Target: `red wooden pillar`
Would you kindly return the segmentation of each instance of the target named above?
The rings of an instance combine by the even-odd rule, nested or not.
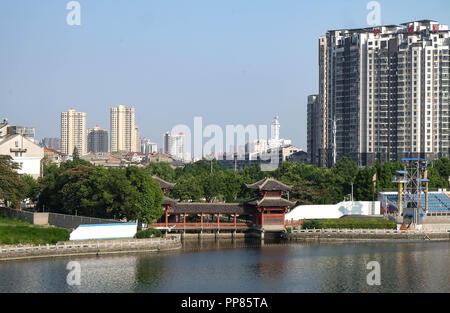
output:
[[[216,218],[218,218],[217,225],[219,229],[220,227],[220,213],[218,213],[218,217]]]
[[[203,229],[203,213],[201,213],[201,226]]]
[[[184,213],[183,216],[183,225],[185,228],[186,220],[186,213]]]
[[[234,226],[235,228],[237,224],[236,213],[234,215]]]
[[[165,226],[168,227],[168,211],[167,213],[168,208],[166,208],[165,213]]]
[[[264,208],[261,213],[261,226],[263,229],[264,225]]]

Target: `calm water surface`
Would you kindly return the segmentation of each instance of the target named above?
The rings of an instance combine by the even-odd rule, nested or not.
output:
[[[450,292],[450,242],[415,242],[337,243],[278,244],[272,243],[260,244],[253,242],[222,240],[218,242],[213,241],[191,242],[186,243],[181,251],[155,254],[143,253],[102,256],[91,256],[0,262],[0,292],[199,292],[248,292],[252,293],[275,292]],[[69,286],[65,281],[69,272],[66,268],[69,261],[78,261],[81,265],[81,286]],[[366,268],[369,261],[378,261],[381,266],[381,286],[367,286],[366,277],[370,271]]]

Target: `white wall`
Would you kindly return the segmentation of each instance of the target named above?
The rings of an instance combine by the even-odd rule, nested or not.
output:
[[[132,238],[136,235],[137,229],[137,223],[118,223],[116,224],[103,224],[85,225],[81,225],[70,234],[70,240],[78,240],[101,239],[109,239],[128,238]]]
[[[15,157],[14,156],[13,161],[22,165],[21,167],[17,172],[22,175],[22,174],[26,174],[31,176],[36,179],[40,176],[41,170],[41,158]]]
[[[342,202],[338,204],[334,205],[305,205],[296,207],[286,214],[285,219],[287,221],[293,220],[295,221],[305,219],[326,219],[339,218],[345,215],[380,215],[380,201],[373,202],[369,202],[355,201],[353,202]]]

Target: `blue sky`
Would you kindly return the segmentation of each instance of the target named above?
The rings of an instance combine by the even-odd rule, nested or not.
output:
[[[136,108],[136,120],[142,137],[149,138],[161,145],[163,133],[177,124],[192,125],[194,116],[203,116],[203,124],[234,125],[269,124],[276,113],[280,117],[282,137],[292,139],[294,144],[306,150],[306,104],[307,96],[318,92],[317,39],[329,29],[367,27],[366,17],[369,12],[366,8],[368,1],[354,0],[337,1],[261,0],[81,0],[81,26],[69,26],[66,22],[66,0],[29,1],[21,0],[1,0],[0,5],[0,118],[7,117],[12,124],[36,127],[36,138],[60,136],[60,112],[73,108],[87,113],[87,127],[98,125],[109,129],[109,109],[122,103]],[[380,1],[382,24],[397,24],[419,19],[434,19],[443,24],[450,24],[450,2],[446,0],[388,0]]]

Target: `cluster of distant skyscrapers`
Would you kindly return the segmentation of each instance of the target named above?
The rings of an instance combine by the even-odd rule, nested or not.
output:
[[[425,158],[431,160],[450,155],[449,118],[449,57],[450,35],[447,25],[440,25],[437,21],[423,20],[403,24],[357,29],[329,30],[326,35],[319,38],[319,94],[310,96],[308,100],[307,146],[309,162],[321,166],[331,166],[342,157],[349,157],[361,166],[372,165],[378,160],[382,162],[390,162],[409,157]]]
[[[140,143],[138,126],[135,123],[135,112],[134,108],[118,105],[120,106],[110,109],[110,125],[111,135],[108,139],[108,130],[97,126],[93,128],[86,130],[86,112],[78,112],[73,109],[61,113],[61,152],[69,155],[73,154],[75,147],[79,154],[83,155],[89,152],[95,153],[104,152],[117,152],[121,151],[128,152],[136,152],[140,151]]]
[[[110,136],[108,136],[108,130],[97,126],[86,130],[86,112],[78,112],[73,109],[61,113],[61,130],[60,147],[57,138],[45,138],[42,143],[44,146],[58,150],[68,155],[72,155],[76,147],[79,154],[84,155],[88,153],[127,152],[138,152],[147,154],[158,152],[157,144],[147,139],[141,139],[139,135],[139,129],[135,122],[135,109],[124,105],[120,105],[110,109]],[[182,160],[185,156],[185,135],[182,133],[168,132],[164,134],[164,152]]]

